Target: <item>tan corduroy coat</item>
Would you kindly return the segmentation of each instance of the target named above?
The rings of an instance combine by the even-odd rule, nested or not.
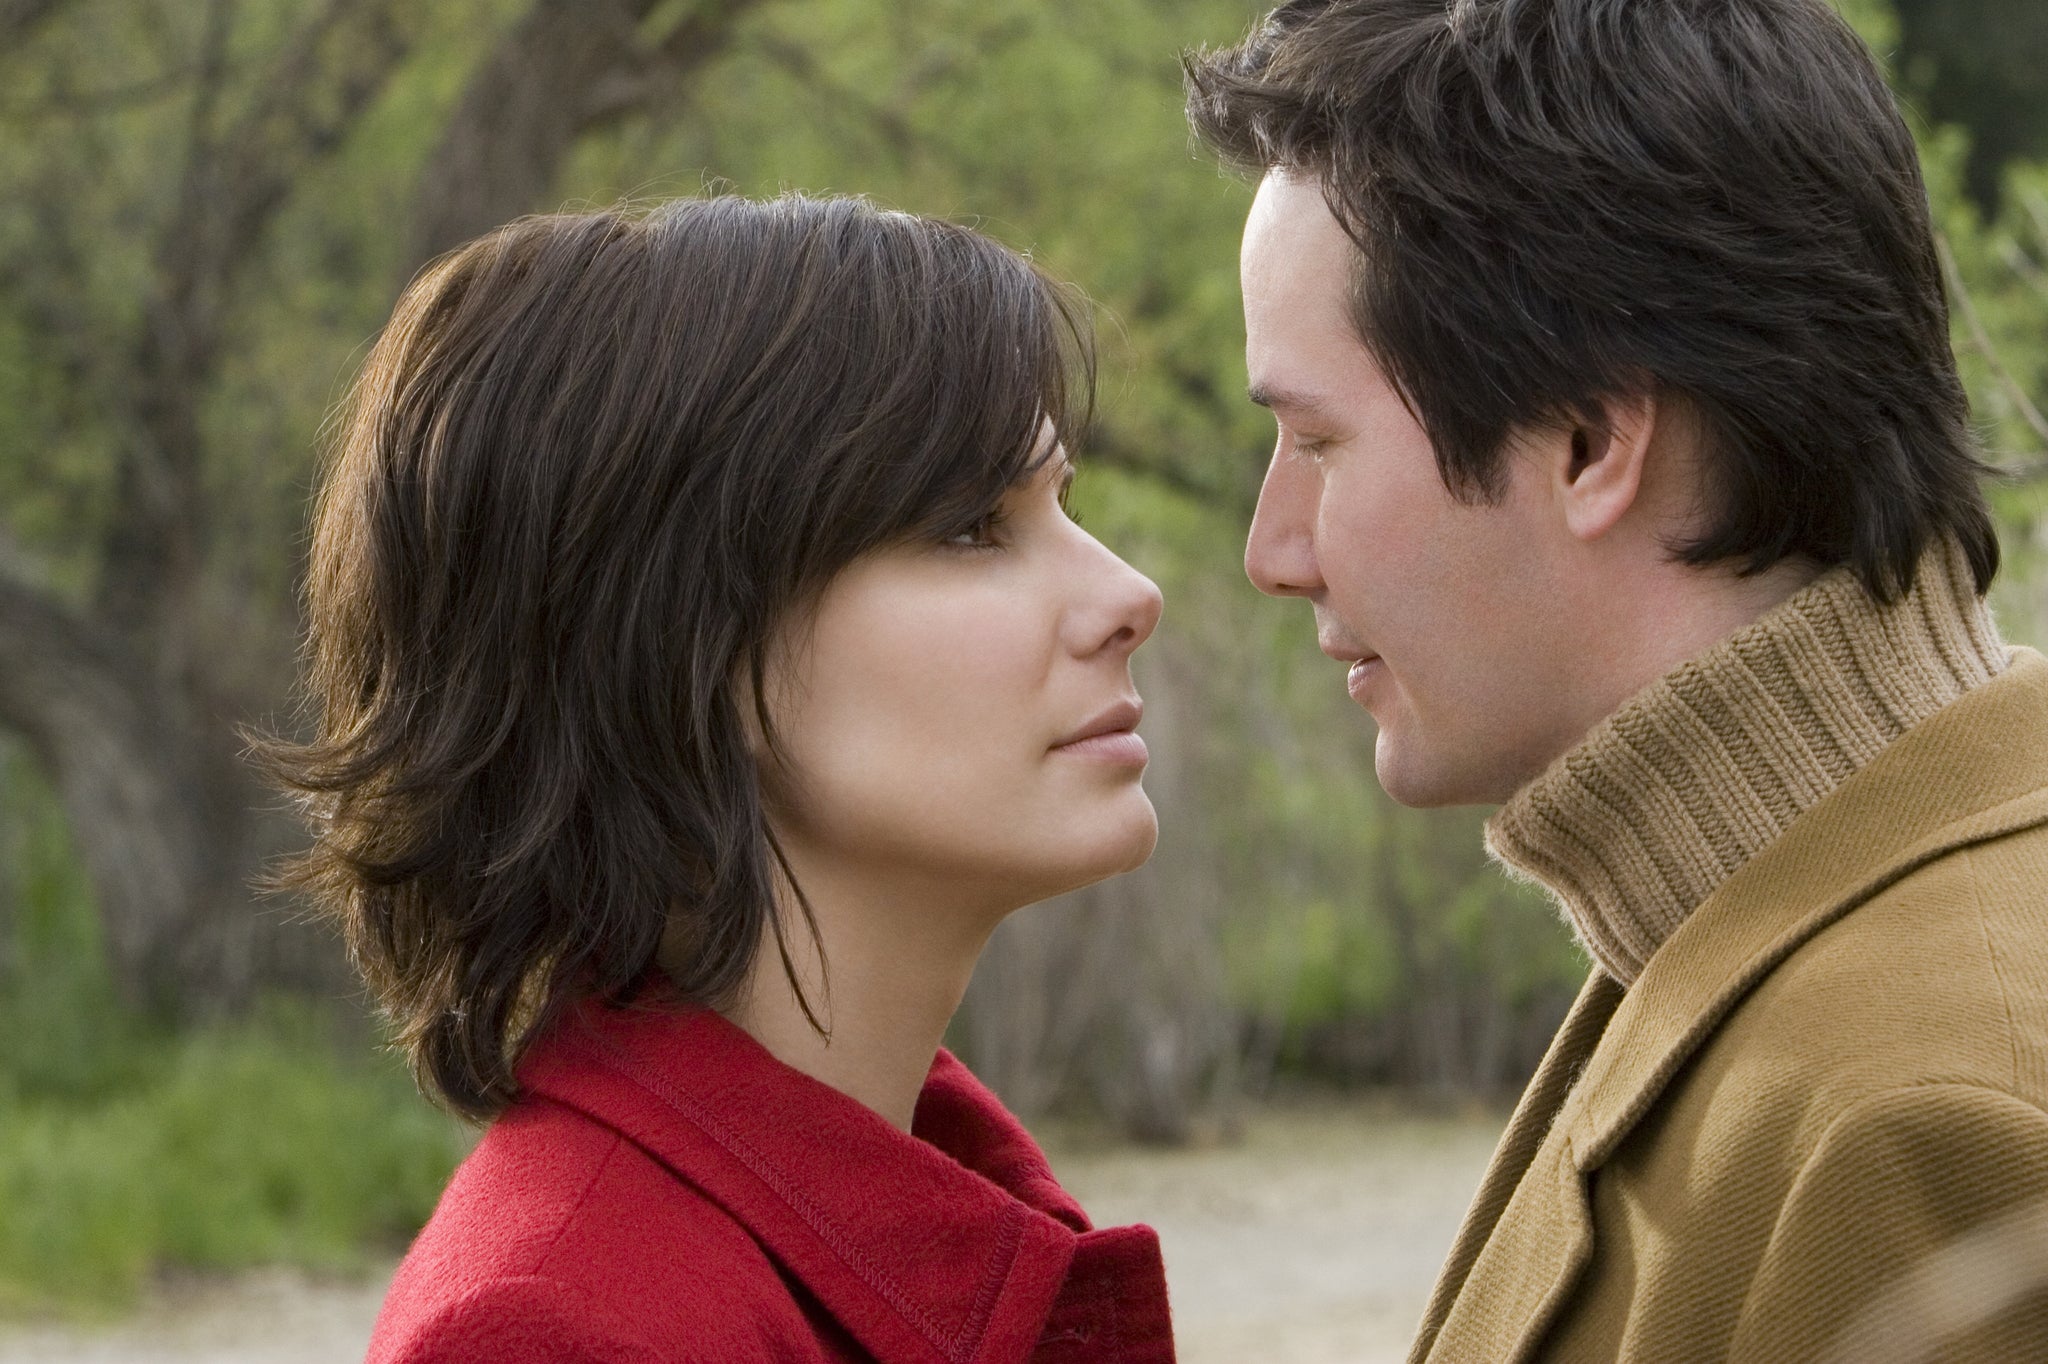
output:
[[[1627,992],[1598,971],[1585,987],[1512,1119],[1434,1291],[1412,1361],[1756,1361],[2048,1360],[2048,665],[2021,649],[2009,669],[1906,733],[1736,872],[1680,925]]]

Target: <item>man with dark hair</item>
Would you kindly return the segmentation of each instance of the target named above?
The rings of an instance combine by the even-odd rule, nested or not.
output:
[[[1376,771],[1390,795],[1413,806],[1504,802],[1487,830],[1496,857],[1552,890],[1596,965],[1506,1131],[1433,1295],[1412,1358],[1439,1361],[2040,1359],[2048,1345],[2048,659],[2003,645],[1981,599],[1998,565],[1914,145],[1872,56],[1824,0],[1292,0],[1234,49],[1189,60],[1191,118],[1225,160],[1263,176],[1245,231],[1242,264],[1252,398],[1273,410],[1280,434],[1250,533],[1246,567],[1264,592],[1306,599],[1354,697],[1378,722]]]

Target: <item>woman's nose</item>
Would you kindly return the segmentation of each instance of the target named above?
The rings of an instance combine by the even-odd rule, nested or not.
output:
[[[1119,558],[1118,563],[1125,570],[1127,580],[1123,610],[1124,622],[1113,638],[1113,642],[1121,644],[1126,650],[1134,650],[1144,643],[1156,629],[1163,612],[1163,592],[1152,579]]]
[[[1163,611],[1163,594],[1154,581],[1090,536],[1091,553],[1097,561],[1091,574],[1095,582],[1088,609],[1072,616],[1080,631],[1073,642],[1077,652],[1087,656],[1107,649],[1129,654],[1145,642],[1156,629]]]

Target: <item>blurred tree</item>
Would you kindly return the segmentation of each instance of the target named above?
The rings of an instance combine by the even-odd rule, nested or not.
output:
[[[1966,127],[1971,139],[1964,183],[1969,198],[1987,218],[1996,214],[2006,170],[2021,159],[2048,157],[2048,7],[2039,0],[1892,0],[1897,19],[1899,77],[1906,92],[1921,102],[1930,121]]]
[[[11,402],[0,433],[0,723],[21,736],[57,786],[93,883],[118,981],[129,1003],[171,1010],[202,995],[234,1001],[263,976],[292,968],[281,938],[250,910],[247,880],[284,834],[239,760],[233,723],[267,711],[283,693],[295,628],[278,576],[250,572],[248,538],[282,547],[301,511],[243,520],[252,509],[237,475],[254,463],[302,470],[298,457],[249,447],[240,403],[261,411],[265,398],[236,387],[243,347],[265,302],[253,281],[293,263],[275,228],[368,123],[403,75],[443,79],[459,55],[413,62],[422,40],[503,18],[488,0],[427,9],[390,0],[117,4],[104,0],[12,0],[0,13],[0,66],[9,78],[0,123],[13,128],[0,157],[0,372]],[[422,252],[543,203],[575,138],[673,96],[755,0],[678,5],[655,0],[539,0],[518,14],[468,77],[408,210],[414,253],[372,282],[383,254],[330,231],[309,234],[339,253],[317,268],[375,314]]]
[[[78,515],[62,528],[12,516],[0,565],[0,720],[21,735],[58,786],[98,894],[110,949],[132,1000],[166,993],[175,980],[231,976],[246,933],[220,933],[207,911],[247,901],[236,882],[249,870],[252,793],[223,717],[237,711],[253,648],[276,650],[276,639],[248,638],[249,624],[276,618],[207,574],[210,544],[223,531],[212,492],[205,404],[233,326],[240,277],[296,183],[338,145],[390,78],[412,41],[399,6],[380,0],[332,0],[299,16],[256,49],[227,0],[135,14],[58,0],[28,10],[33,23],[7,48],[14,136],[0,165],[6,208],[0,212],[0,308],[28,402],[6,429],[9,485],[68,490]]]
[[[706,0],[680,6],[665,0],[537,0],[475,72],[441,135],[421,180],[420,205],[413,223],[411,261],[417,264],[549,201],[563,161],[581,137],[654,109],[673,112],[677,94],[693,74],[725,52],[739,16],[762,6],[762,0]]]
[[[240,764],[232,725],[273,709],[291,669],[293,529],[302,523],[307,446],[350,348],[377,323],[397,286],[430,253],[557,197],[628,147],[639,165],[720,165],[689,141],[747,146],[771,187],[892,188],[938,212],[969,204],[1045,222],[1129,304],[1124,339],[1147,386],[1144,415],[1106,442],[1124,462],[1204,493],[1212,486],[1183,470],[1227,467],[1255,420],[1230,394],[1235,320],[1226,246],[1196,271],[1180,253],[1233,235],[1240,189],[1188,155],[1178,113],[1175,24],[1166,7],[823,3],[774,5],[765,0],[465,0],[426,9],[385,0],[209,0],[204,4],[13,0],[0,10],[0,128],[0,449],[0,724],[20,736],[59,792],[93,882],[118,980],[131,1004],[242,998],[258,980],[303,973],[291,936],[251,910],[247,878],[294,834]],[[1150,233],[1128,231],[1120,205],[1163,183]],[[1242,461],[1217,487],[1242,500],[1253,464]],[[695,92],[699,117],[676,117]]]

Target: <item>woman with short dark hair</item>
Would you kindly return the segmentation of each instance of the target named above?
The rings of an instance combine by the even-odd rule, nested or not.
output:
[[[364,367],[320,494],[308,592],[314,740],[263,746],[272,771],[309,806],[317,839],[291,875],[334,915],[425,1088],[460,1114],[494,1121],[401,1267],[370,1347],[373,1361],[1152,1360],[1172,1357],[1156,1238],[1146,1227],[1094,1230],[1016,1121],[938,1044],[990,932],[1012,909],[1140,865],[1156,840],[1128,659],[1157,623],[1158,590],[1066,517],[1067,450],[1092,390],[1086,321],[1070,296],[1015,254],[963,228],[843,201],[791,197],[525,219],[452,253],[414,282]]]

